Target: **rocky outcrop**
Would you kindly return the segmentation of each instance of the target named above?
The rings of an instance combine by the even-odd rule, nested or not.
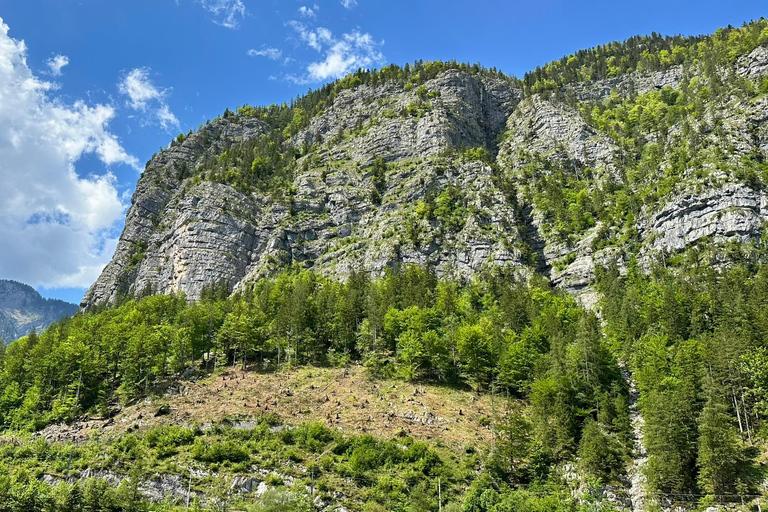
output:
[[[187,468],[184,475],[168,473],[161,473],[145,476],[136,483],[136,490],[141,497],[151,503],[170,503],[183,505],[195,499],[203,505],[224,507],[220,496],[213,495],[210,490],[210,479],[221,479],[227,482],[231,499],[236,495],[248,495],[258,498],[276,486],[267,484],[269,476],[291,491],[314,493],[314,489],[308,485],[304,489],[295,478],[289,475],[252,466],[249,474],[224,475],[193,467]],[[51,474],[40,475],[40,481],[53,486],[65,481],[71,485],[90,479],[102,480],[112,487],[131,484],[131,476],[108,470],[88,468],[65,478]],[[337,507],[339,501],[347,499],[343,493],[337,491],[331,494],[318,492],[313,501],[316,510],[341,510]],[[307,468],[301,468],[305,473]]]
[[[647,222],[643,222],[638,226],[651,248],[673,251],[680,250],[705,238],[746,242],[758,236],[762,231],[763,224],[768,218],[768,199],[764,193],[756,191],[744,185],[732,184],[719,189],[681,195],[669,202],[657,213],[651,216]]]
[[[149,289],[154,293],[172,293],[182,291],[196,299],[205,286],[224,281],[237,282],[243,278],[254,250],[264,250],[269,236],[258,228],[260,214],[264,211],[257,204],[228,186],[205,182],[193,187],[165,210],[163,217],[165,222],[156,228],[150,236],[146,253],[136,271],[135,289],[139,291]]]
[[[14,281],[0,280],[0,343],[9,342],[26,335],[34,330],[41,332],[53,323],[72,315],[77,312],[77,306],[60,300],[45,299],[35,290],[31,287]]]
[[[752,79],[764,77],[768,72],[768,47],[763,46],[759,46],[747,55],[740,58],[737,63],[737,73],[741,76]]]
[[[613,93],[625,96],[632,94],[644,94],[654,90],[666,87],[677,88],[683,78],[683,67],[678,65],[664,70],[649,73],[637,72],[622,76],[591,82],[582,82],[567,86],[565,93],[578,101],[599,101],[609,97]]]
[[[509,119],[507,125],[508,132],[500,152],[500,162],[513,169],[523,168],[530,154],[578,167],[603,168],[614,176],[616,172],[615,160],[621,151],[612,139],[604,134],[598,132],[586,123],[579,113],[571,107],[546,100],[539,96],[534,96],[522,102]]]
[[[504,79],[472,76],[457,70],[449,70],[423,85],[421,92],[418,87],[405,90],[401,82],[390,82],[379,86],[367,85],[341,91],[330,108],[316,117],[293,139],[296,146],[334,141],[328,150],[318,152],[318,163],[347,159],[367,166],[377,155],[390,162],[407,159],[436,156],[446,149],[492,145],[521,96],[521,91]]]
[[[287,141],[283,151],[291,160],[292,176],[279,192],[246,192],[211,176],[221,154],[270,133],[273,127],[248,114],[228,115],[177,141],[151,160],[139,181],[115,256],[83,299],[82,307],[115,302],[123,294],[184,292],[194,301],[208,285],[226,282],[232,291],[292,263],[344,280],[355,269],[380,275],[386,268],[403,262],[433,266],[438,274],[468,279],[484,269],[505,265],[522,275],[539,272],[592,307],[599,299],[592,286],[597,266],[637,256],[646,260],[659,251],[680,251],[703,239],[743,242],[761,236],[767,200],[746,174],[740,175],[745,161],[762,162],[768,155],[768,101],[763,94],[748,99],[738,93],[705,104],[701,113],[641,135],[638,145],[657,146],[663,155],[642,172],[653,180],[677,173],[655,197],[652,184],[635,175],[631,185],[651,200],[630,221],[587,219],[563,235],[554,224],[552,199],[542,195],[548,177],[558,172],[589,195],[628,185],[627,171],[644,155],[600,130],[585,112],[615,92],[627,98],[668,87],[678,88],[698,71],[675,66],[667,69],[569,85],[556,93],[524,96],[517,82],[491,73],[470,74],[451,68],[418,87],[402,79],[368,83],[335,91],[325,106]],[[768,49],[760,47],[723,72],[758,80],[768,68]],[[674,150],[691,142],[698,144],[697,154],[682,163],[674,161]],[[373,171],[379,157],[387,169]],[[632,115],[643,117],[642,107]]]
[[[121,294],[139,293],[145,290],[150,284],[160,291],[188,291],[194,299],[197,288],[193,287],[188,290],[178,284],[184,282],[195,283],[204,271],[201,266],[179,264],[180,271],[169,280],[149,278],[156,274],[163,275],[161,264],[151,268],[144,265],[144,256],[149,252],[157,256],[154,244],[158,243],[160,235],[168,230],[161,229],[181,214],[176,208],[185,194],[182,184],[193,170],[209,158],[213,158],[234,144],[254,139],[268,131],[269,126],[257,119],[233,116],[217,120],[157,155],[150,161],[136,187],[121,236],[114,257],[86,294],[80,306],[115,302]],[[214,269],[209,273],[209,277],[216,277],[220,274]],[[188,223],[198,221],[187,216]],[[197,261],[198,255],[196,250],[195,255],[190,257]],[[176,203],[170,206],[171,199],[176,199]],[[159,257],[165,263],[165,254]]]
[[[400,82],[342,90],[325,112],[315,117],[293,140],[295,147],[312,147],[298,162],[290,197],[280,199],[257,193],[245,194],[228,185],[189,177],[201,164],[233,144],[260,136],[269,129],[258,120],[236,116],[218,120],[152,159],[136,189],[115,257],[83,299],[82,307],[116,301],[120,294],[183,292],[195,300],[206,285],[226,281],[232,289],[292,262],[341,278],[358,268],[379,274],[387,267],[400,262],[430,264],[440,273],[468,277],[489,266],[508,265],[522,268],[515,208],[495,183],[493,167],[483,161],[461,155],[466,148],[483,147],[492,150],[521,94],[508,79],[473,76],[452,69],[427,82],[423,88],[406,90]],[[379,156],[388,163],[383,187],[375,184],[369,165]],[[444,205],[436,217],[432,211],[440,200]]]

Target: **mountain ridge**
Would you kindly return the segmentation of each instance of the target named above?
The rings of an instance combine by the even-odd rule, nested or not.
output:
[[[711,96],[708,85],[731,75],[758,88],[768,68],[768,51],[757,38],[735,57],[717,58],[717,44],[765,23],[757,22],[743,29],[728,29],[707,38],[648,38],[638,55],[613,44],[584,51],[585,64],[555,88],[549,80],[553,68],[573,68],[573,59],[564,58],[517,79],[477,66],[418,61],[413,67],[388,66],[379,71],[360,71],[297,100],[292,106],[242,107],[177,140],[149,162],[138,184],[115,257],[81,301],[84,309],[138,294],[183,292],[194,301],[205,287],[226,281],[231,291],[293,262],[341,278],[358,269],[380,276],[384,269],[404,262],[433,266],[438,274],[469,278],[490,267],[511,266],[524,275],[539,273],[593,305],[597,299],[593,287],[595,262],[639,258],[649,263],[666,251],[682,251],[704,235],[744,241],[759,237],[765,215],[732,196],[735,186],[748,204],[762,204],[762,192],[733,174],[712,182],[710,166],[740,166],[740,158],[764,153],[766,101]],[[669,173],[671,150],[696,125],[703,138],[688,152],[715,153],[712,164],[700,162],[697,178],[690,169],[675,169],[675,190],[667,190],[664,197],[644,197],[652,175]],[[636,127],[632,148],[612,128],[616,123],[599,126],[594,112],[631,108],[641,111],[662,110],[665,134]],[[539,190],[555,173],[563,190],[580,186],[582,198],[566,206],[572,210],[591,208],[564,233],[557,223],[558,207]],[[697,198],[707,218],[667,212],[666,221],[651,212],[676,205],[698,185],[721,192]],[[582,196],[599,192],[606,199],[617,191],[630,199],[622,213],[606,214],[604,206]],[[634,65],[614,71],[589,64],[593,53],[629,59]],[[645,181],[630,182],[649,147],[660,148]],[[734,155],[716,156],[723,146],[734,147]],[[622,215],[636,218],[634,226],[623,226]],[[627,229],[637,232],[631,248],[627,243]],[[718,138],[706,137],[719,122]],[[694,107],[678,104],[686,96]],[[718,195],[721,205],[710,204]]]
[[[34,330],[40,332],[53,323],[58,321],[77,312],[77,305],[56,299],[45,299],[33,288],[20,282],[9,280],[0,280],[0,340],[10,342],[27,335]]]

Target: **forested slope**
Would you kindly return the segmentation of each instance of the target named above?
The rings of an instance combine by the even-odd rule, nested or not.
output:
[[[766,235],[768,167],[768,22],[762,20],[702,37],[641,37],[576,53],[516,79],[477,65],[430,62],[356,73],[283,106],[238,108],[178,139],[150,161],[139,183],[115,257],[85,297],[81,315],[11,344],[2,356],[0,420],[7,433],[0,501],[11,510],[43,510],[66,502],[72,511],[184,507],[183,478],[194,480],[200,506],[213,509],[230,503],[259,510],[434,510],[440,506],[465,512],[613,510],[756,505],[764,492],[768,374]],[[413,389],[412,400],[440,395],[423,421],[469,422],[483,433],[473,440],[462,427],[453,435],[394,427],[402,394],[363,395],[383,385]],[[321,392],[291,379],[303,368],[347,368],[364,398],[329,408]],[[211,386],[226,406],[226,388],[240,417],[210,421],[179,414],[190,377]],[[291,416],[273,401],[255,407],[227,377],[286,380],[277,403],[290,404]],[[89,422],[105,422],[83,447],[72,448],[70,434]],[[375,436],[350,430],[349,406]],[[173,497],[165,506],[146,488],[158,485]],[[158,406],[154,420],[144,422],[142,403]],[[294,464],[299,471],[267,474],[281,464]],[[485,411],[460,405],[473,395]],[[47,426],[45,441],[24,436]],[[370,405],[374,396],[388,403],[386,411]],[[111,426],[115,421],[130,422],[130,432]],[[113,501],[93,504],[100,493]]]

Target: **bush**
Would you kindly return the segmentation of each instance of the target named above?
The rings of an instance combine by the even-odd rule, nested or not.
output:
[[[150,431],[146,434],[144,440],[148,446],[153,448],[160,447],[176,447],[191,444],[195,438],[195,433],[192,429],[179,427],[174,425],[170,425],[157,428]]]
[[[284,489],[275,489],[266,491],[259,500],[257,506],[248,508],[248,512],[308,512],[313,509],[304,497],[300,495],[292,493]]]
[[[227,461],[232,462],[244,462],[249,460],[250,456],[247,450],[233,441],[218,442],[210,443],[199,437],[195,442],[192,449],[192,455],[196,460],[211,463],[219,463]]]

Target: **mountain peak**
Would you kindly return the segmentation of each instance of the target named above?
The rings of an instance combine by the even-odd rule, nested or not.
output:
[[[31,286],[16,281],[6,280],[0,280],[0,339],[9,342],[28,334],[33,330],[42,331],[50,325],[64,317],[73,315],[77,310],[77,306],[57,299],[45,299]]]

